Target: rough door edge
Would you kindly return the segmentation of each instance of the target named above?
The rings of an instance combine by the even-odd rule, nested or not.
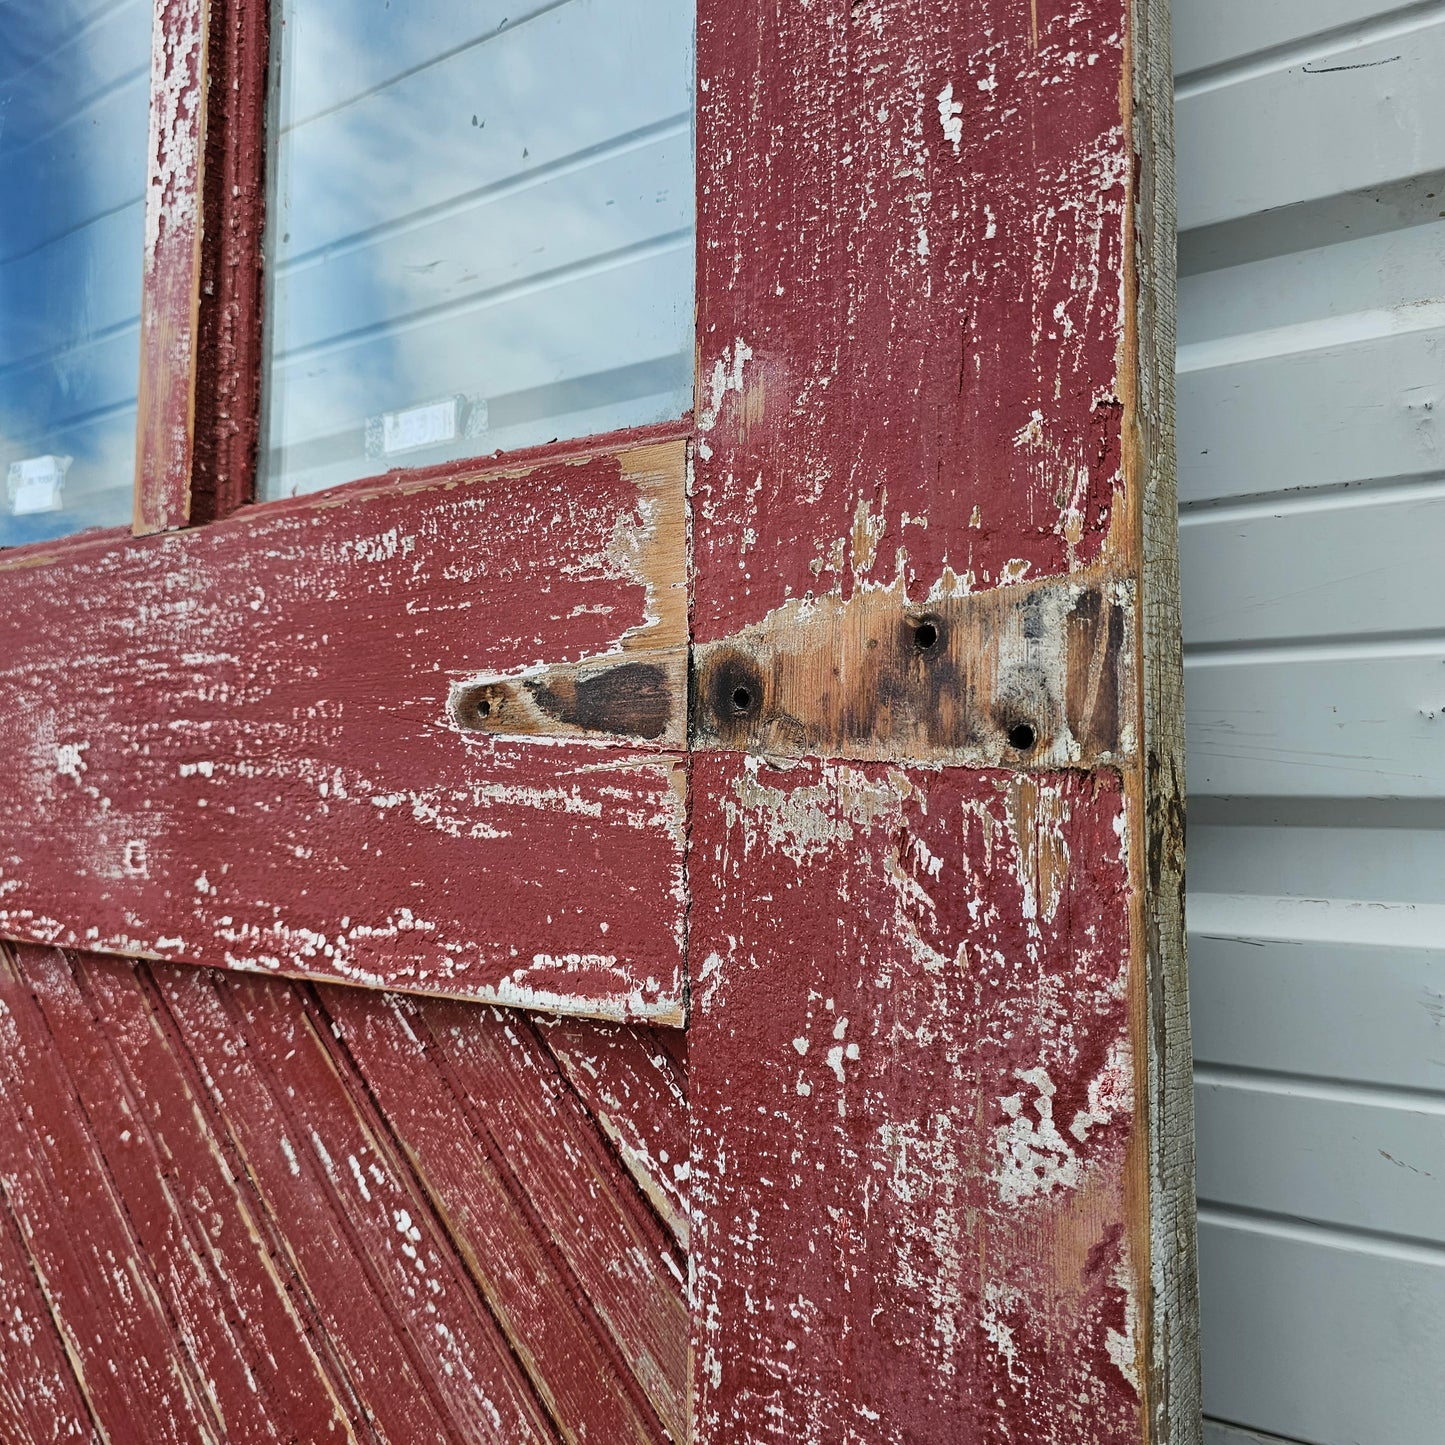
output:
[[[1151,1437],[1161,1445],[1201,1445],[1202,1395],[1199,1345],[1192,1072],[1184,918],[1185,853],[1184,701],[1181,647],[1175,438],[1176,206],[1169,0],[1131,0],[1130,118],[1135,159],[1130,291],[1134,380],[1130,425],[1141,560],[1138,654],[1142,660],[1139,700],[1143,748],[1134,786],[1142,789],[1143,856],[1134,863],[1143,916],[1135,935],[1136,960],[1145,970],[1148,1061],[1142,1096],[1148,1150],[1150,1285],[1146,1406]]]

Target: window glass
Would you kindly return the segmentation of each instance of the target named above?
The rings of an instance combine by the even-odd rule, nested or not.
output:
[[[96,525],[128,522],[132,511],[147,149],[151,0],[0,0],[0,485],[0,546],[42,540]]]
[[[272,199],[268,229],[268,374],[261,494],[280,497],[382,472],[679,417],[691,406],[693,301],[693,0],[280,0],[274,42]]]

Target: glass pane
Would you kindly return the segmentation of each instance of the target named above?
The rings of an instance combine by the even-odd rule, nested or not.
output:
[[[269,373],[262,494],[286,496],[381,472],[679,417],[691,406],[693,285],[693,0],[420,0],[360,4],[355,0],[281,0],[270,242]]]
[[[148,121],[151,0],[0,0],[0,479],[0,547],[50,538],[91,526],[127,523],[132,511]]]

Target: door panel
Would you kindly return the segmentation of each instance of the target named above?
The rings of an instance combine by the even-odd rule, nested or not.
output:
[[[464,1005],[166,967],[25,946],[5,952],[0,977],[0,1185],[25,1241],[20,1273],[4,1272],[8,1292],[36,1277],[45,1303],[22,1313],[32,1332],[22,1368],[54,1390],[54,1407],[6,1439],[88,1438],[67,1393],[115,1440],[660,1440],[684,1436],[687,1392],[684,1270],[666,1231],[526,1020]],[[643,1030],[616,1029],[607,1038],[618,1057],[655,1055],[659,1044]],[[61,1338],[71,1356],[68,1370],[53,1362]]]
[[[702,0],[698,32],[698,399],[691,420],[498,462],[390,475],[158,539],[76,541],[0,561],[0,931],[25,940],[0,982],[8,1089],[0,1090],[0,1186],[94,1422],[135,1438],[525,1439],[1193,1445],[1198,1437],[1187,1018],[1183,1015],[1181,755],[1171,420],[1173,251],[1166,21],[1156,0],[986,0],[960,11],[887,0]],[[142,531],[228,510],[207,458],[227,413],[201,398],[214,347],[143,432]],[[205,18],[239,80],[256,81],[252,0],[161,0],[160,15]],[[546,369],[508,374],[513,421],[587,408],[593,376],[549,399]],[[148,314],[208,336],[219,305],[196,266]],[[194,259],[245,253],[250,221],[205,205]],[[652,395],[674,345],[622,354],[629,395]],[[666,106],[632,140],[679,134]],[[242,1362],[275,1412],[241,1400]],[[208,164],[186,180],[192,202],[216,182]],[[161,81],[190,50],[159,48]],[[243,392],[260,363],[222,372]]]
[[[684,443],[670,440],[640,449],[296,503],[163,538],[72,543],[43,565],[32,553],[0,566],[8,606],[0,625],[0,924],[9,936],[168,960],[264,970],[622,1018],[682,1021],[683,797],[681,749],[685,690]],[[534,670],[542,661],[603,660],[578,678]],[[485,699],[463,686],[483,677]]]

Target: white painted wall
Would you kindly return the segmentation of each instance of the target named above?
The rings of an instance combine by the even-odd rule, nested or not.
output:
[[[1250,1445],[1277,1437],[1317,1445],[1443,1445],[1445,1426],[1445,0],[1394,6],[1382,0],[1175,0],[1181,249],[1179,431],[1191,808],[1189,902],[1196,1069],[1206,1412],[1215,1419],[1209,1445]]]

